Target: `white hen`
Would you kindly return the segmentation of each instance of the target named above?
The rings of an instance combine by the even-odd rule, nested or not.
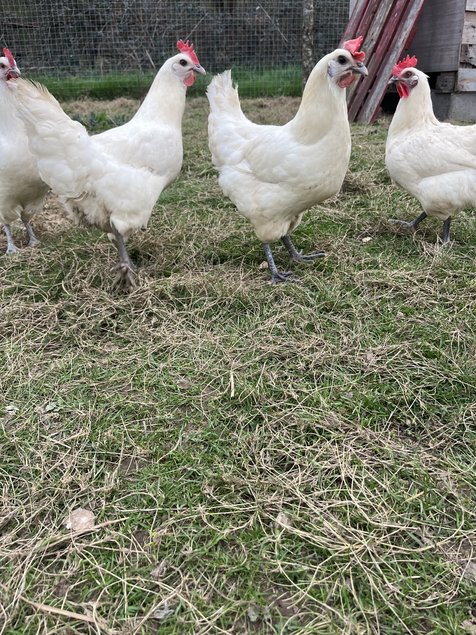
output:
[[[0,106],[1,110],[0,121],[0,223],[4,224],[7,241],[7,248],[6,253],[13,253],[17,251],[11,234],[10,223],[18,219],[22,220],[26,228],[29,240],[28,245],[33,247],[38,242],[29,221],[36,212],[42,209],[48,187],[40,178],[36,162],[28,147],[28,140],[23,122],[19,119],[11,102],[11,97],[8,85],[16,81],[21,74],[11,53],[8,49],[3,49],[4,57],[0,57]]]
[[[71,120],[44,87],[25,82],[17,85],[16,95],[19,114],[26,126],[32,152],[37,157],[40,175],[61,198],[75,218],[113,235],[119,251],[119,263],[115,268],[118,274],[117,280],[127,286],[134,285],[133,268],[124,241],[133,230],[146,227],[154,207],[161,193],[180,173],[183,158],[182,135],[182,121],[185,105],[186,88],[194,83],[196,73],[206,74],[190,44],[179,41],[177,45],[181,53],[167,60],[159,70],[145,99],[133,118],[126,124],[91,137],[80,123]]]
[[[414,231],[420,222],[429,215],[444,221],[442,240],[443,244],[449,243],[451,218],[464,208],[476,206],[476,126],[458,126],[437,121],[433,111],[427,75],[415,68],[418,59],[407,57],[394,66],[390,83],[396,84],[400,100],[388,131],[386,146],[386,164],[392,180],[419,200],[424,211],[413,222],[393,221],[403,225]]]
[[[219,183],[224,193],[236,205],[238,212],[251,221],[258,239],[262,242],[273,282],[283,282],[292,274],[277,270],[269,243],[281,238],[294,260],[311,260],[324,254],[320,252],[304,255],[296,250],[289,235],[299,224],[305,210],[339,192],[347,170],[351,151],[351,141],[344,87],[350,85],[357,74],[368,74],[363,62],[365,54],[358,51],[362,37],[351,41],[321,59],[314,68],[306,84],[299,109],[295,117],[284,126],[258,125],[248,120],[242,112],[237,90],[232,85],[231,72],[227,71],[215,77],[208,88],[207,95],[210,103],[209,126],[209,145],[213,161],[219,172]]]

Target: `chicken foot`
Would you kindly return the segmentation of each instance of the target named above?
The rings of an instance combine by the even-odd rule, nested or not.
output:
[[[7,241],[7,248],[5,254],[12,254],[17,252],[18,250],[14,242],[12,237],[10,225],[6,224],[5,223],[4,228]]]
[[[410,222],[398,219],[389,219],[389,222],[396,224],[409,229],[414,232],[415,232],[419,224],[427,217],[427,213],[423,211],[414,221]]]
[[[323,251],[316,252],[308,254],[304,254],[296,249],[292,241],[290,236],[287,234],[281,238],[284,245],[285,245],[293,260],[300,262],[307,262],[312,261],[320,257],[325,257],[326,253]]]
[[[269,269],[271,273],[272,283],[275,284],[285,282],[290,279],[293,275],[291,271],[279,272],[276,266],[270,245],[267,243],[263,243],[262,245],[268,264]]]
[[[127,251],[124,238],[111,222],[110,226],[115,238],[116,243],[119,254],[119,262],[111,269],[116,272],[116,277],[114,282],[115,286],[121,286],[126,290],[130,290],[136,286],[135,275],[135,269]]]
[[[4,226],[7,243],[7,249],[5,254],[9,254],[16,253],[18,250],[13,240],[11,229],[9,224],[5,224]],[[27,246],[32,247],[36,246],[39,242],[35,235],[32,227],[30,223],[25,221],[24,223],[27,233],[29,240]]]
[[[414,232],[417,228],[421,221],[423,221],[428,215],[424,210],[414,221],[410,222],[405,221],[396,219],[390,219],[390,222],[397,224],[409,229]],[[450,235],[451,217],[448,217],[443,223],[443,231],[441,239],[443,245],[447,245],[450,241]]]

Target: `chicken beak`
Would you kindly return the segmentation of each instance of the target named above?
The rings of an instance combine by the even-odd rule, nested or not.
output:
[[[387,85],[392,85],[398,81],[398,77],[396,76],[392,76],[389,80]]]
[[[365,65],[361,62],[357,62],[351,69],[354,73],[359,74],[363,76],[367,76],[368,75],[368,71]]]
[[[199,64],[198,64],[193,67],[193,69],[194,71],[203,75],[206,75],[206,72],[204,68]]]

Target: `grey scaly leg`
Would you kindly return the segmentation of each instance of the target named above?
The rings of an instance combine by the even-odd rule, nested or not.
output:
[[[134,267],[128,254],[123,236],[119,232],[111,222],[110,226],[115,238],[119,254],[119,263],[112,269],[117,272],[115,283],[122,286],[128,290],[136,286],[134,271]]]
[[[9,254],[16,253],[18,250],[13,241],[12,235],[11,232],[10,225],[6,224],[4,226],[7,242],[7,248],[5,254]]]
[[[450,243],[450,235],[451,217],[449,217],[443,222],[442,245],[446,245]]]
[[[389,222],[400,225],[409,229],[415,232],[419,224],[427,217],[427,214],[424,210],[414,221],[410,222],[405,221],[397,219],[389,219]]]
[[[262,245],[268,264],[269,269],[271,274],[272,283],[278,283],[287,281],[292,275],[292,272],[279,272],[276,266],[270,245],[267,243],[263,243]]]
[[[310,261],[320,257],[323,257],[327,254],[323,251],[321,251],[308,254],[304,254],[296,249],[289,235],[284,235],[281,239],[283,243],[286,247],[290,254],[293,260],[301,262]]]
[[[26,221],[24,221],[24,225],[28,236],[28,247],[33,247],[39,244],[39,241],[34,233],[33,229],[30,223]]]

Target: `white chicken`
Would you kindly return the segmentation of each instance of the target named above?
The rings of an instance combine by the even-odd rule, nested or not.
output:
[[[67,209],[77,220],[99,228],[108,233],[116,241],[120,261],[114,269],[117,273],[116,281],[127,287],[134,286],[134,269],[124,242],[133,230],[146,227],[154,207],[161,193],[180,173],[183,157],[182,134],[182,119],[185,107],[186,88],[194,83],[196,73],[205,74],[192,45],[179,41],[177,45],[180,53],[167,60],[159,70],[146,97],[137,112],[128,123],[91,137],[81,124],[70,119],[44,87],[30,82],[19,82],[15,87],[18,114],[25,123],[32,151],[37,159],[40,174],[65,204]]]
[[[458,126],[438,121],[433,112],[430,89],[427,76],[416,68],[417,58],[409,56],[394,66],[389,84],[395,82],[400,100],[388,131],[386,146],[386,165],[393,181],[418,199],[424,211],[412,222],[397,220],[393,221],[415,231],[420,222],[428,216],[433,216],[443,221],[442,243],[447,244],[450,240],[450,226],[452,217],[464,208],[476,206],[476,126]]]
[[[29,240],[28,245],[33,247],[38,242],[30,223],[32,216],[43,207],[44,199],[49,188],[40,178],[36,162],[28,147],[28,140],[23,122],[19,119],[12,106],[9,88],[7,84],[11,84],[20,76],[20,72],[12,55],[8,49],[3,49],[4,56],[0,58],[0,106],[1,110],[0,123],[0,223],[3,223],[7,240],[7,255],[16,252],[17,248],[14,243],[11,232],[10,223],[18,219],[22,220],[25,226]]]
[[[210,150],[214,164],[219,172],[219,182],[224,194],[230,198],[239,212],[252,223],[257,237],[262,243],[273,283],[282,282],[291,277],[291,272],[278,272],[269,243],[281,239],[294,260],[301,261],[311,260],[326,254],[319,252],[305,255],[295,249],[289,234],[299,225],[304,211],[339,192],[347,170],[351,151],[351,141],[345,94],[345,88],[351,84],[357,74],[366,76],[367,70],[363,63],[366,54],[358,50],[363,40],[359,38],[349,41],[319,61],[308,78],[297,115],[284,126],[258,125],[248,120],[241,110],[237,89],[232,86],[231,72],[227,71],[214,77],[208,88],[207,94],[210,104],[208,129]]]

